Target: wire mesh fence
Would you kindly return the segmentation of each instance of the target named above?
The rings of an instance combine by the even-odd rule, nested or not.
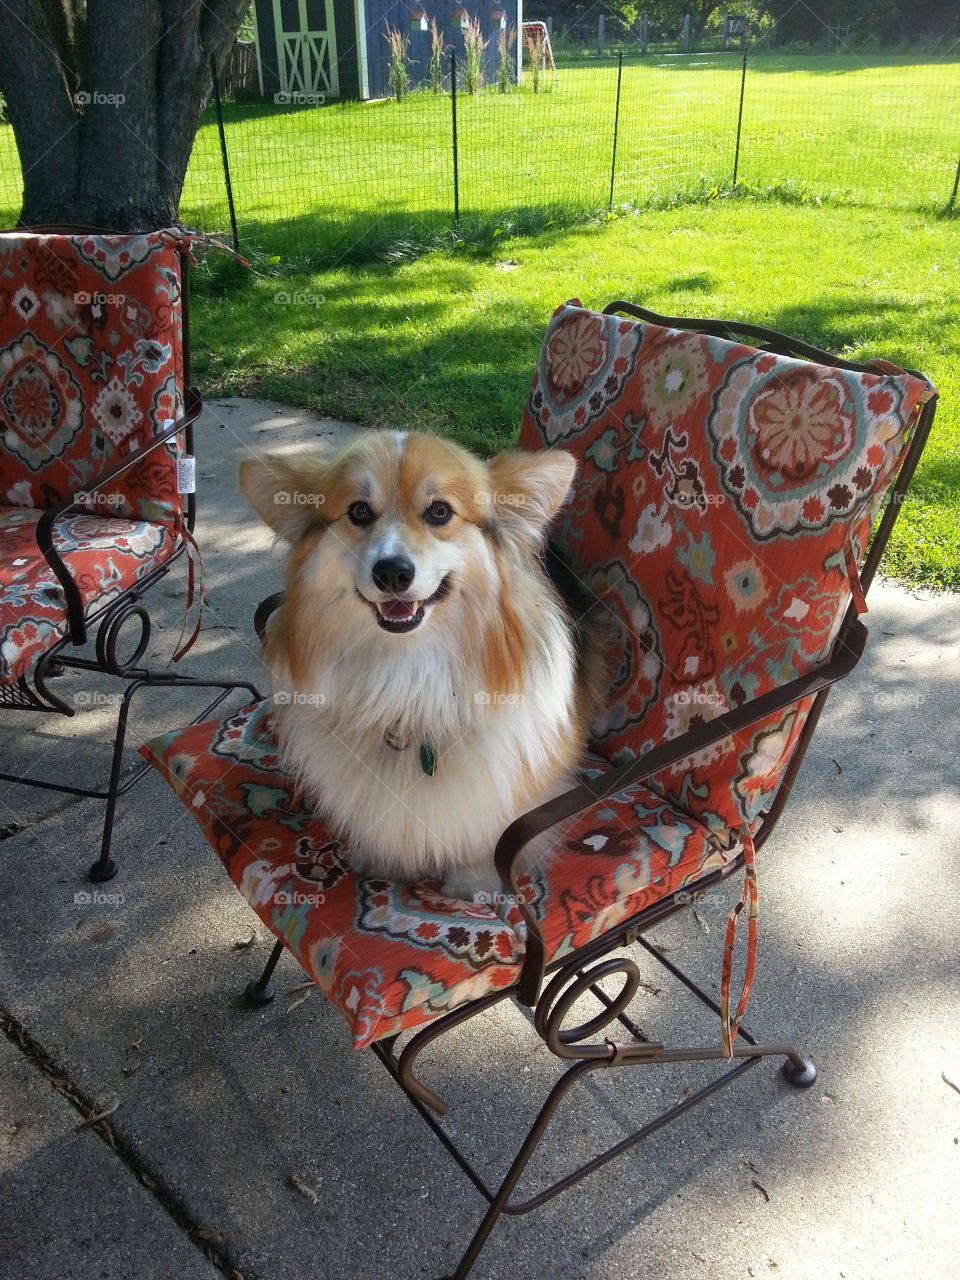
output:
[[[695,54],[631,51],[558,61],[558,71],[534,65],[525,49],[521,77],[499,75],[496,59],[486,58],[486,85],[471,84],[463,53],[447,53],[438,82],[395,99],[322,103],[304,94],[222,104],[222,138],[213,104],[205,111],[190,161],[180,208],[184,223],[229,236],[231,223],[223,156],[227,154],[240,250],[324,262],[403,254],[406,244],[475,231],[489,234],[583,220],[632,207],[652,207],[737,192],[807,202],[830,200],[940,212],[955,206],[960,144],[960,46],[945,54],[794,55],[734,46]],[[19,210],[20,168],[10,125],[0,123],[0,223],[11,226]]]

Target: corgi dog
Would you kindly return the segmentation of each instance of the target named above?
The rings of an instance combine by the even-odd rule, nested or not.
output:
[[[273,717],[285,768],[347,847],[348,864],[359,874],[405,880],[436,879],[446,896],[470,900],[500,888],[492,857],[499,836],[516,817],[568,789],[586,743],[589,724],[606,688],[599,627],[589,624],[590,598],[564,599],[545,569],[546,531],[575,478],[576,460],[560,448],[540,453],[504,452],[484,462],[456,445],[426,433],[366,432],[338,454],[265,455],[242,463],[238,482],[252,508],[288,547],[283,603],[271,620],[264,648],[275,704]],[[554,576],[576,597],[574,574],[561,568]]]

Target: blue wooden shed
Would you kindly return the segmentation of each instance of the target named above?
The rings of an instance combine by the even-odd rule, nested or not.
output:
[[[459,60],[463,52],[463,25],[467,16],[478,19],[487,41],[485,60],[489,79],[495,73],[497,36],[502,27],[522,29],[522,0],[394,0],[255,0],[255,24],[259,80],[262,96],[280,101],[305,102],[334,99],[375,99],[389,96],[389,54],[385,33],[388,25],[402,29],[410,38],[408,61],[411,88],[426,86],[431,47],[430,23],[435,17],[448,50],[455,47]],[[519,56],[519,38],[511,51],[516,66]]]

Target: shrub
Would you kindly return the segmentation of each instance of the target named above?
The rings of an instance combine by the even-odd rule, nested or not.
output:
[[[431,51],[428,63],[428,71],[433,94],[439,94],[443,91],[445,51],[443,34],[440,30],[436,18],[431,21]]]
[[[469,94],[477,94],[483,88],[483,71],[482,58],[486,43],[479,20],[475,18],[467,18],[464,30],[465,68],[464,87]]]
[[[499,92],[504,93],[508,92],[513,81],[514,71],[514,63],[510,52],[516,40],[517,33],[515,27],[512,26],[508,29],[502,27],[498,34],[498,58],[497,79]]]
[[[536,29],[529,33],[526,40],[529,57],[529,63],[531,71],[531,82],[534,93],[539,93],[543,76],[545,57],[545,37],[542,30]]]
[[[402,99],[410,78],[407,66],[407,55],[409,47],[409,37],[399,29],[392,27],[388,22],[385,35],[390,51],[390,63],[388,73],[388,80],[398,101]]]

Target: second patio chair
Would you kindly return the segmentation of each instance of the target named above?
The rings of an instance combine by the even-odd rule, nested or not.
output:
[[[202,397],[190,384],[188,302],[189,234],[173,229],[137,235],[19,231],[0,234],[0,712],[44,712],[72,716],[94,696],[60,694],[54,684],[68,670],[122,680],[109,781],[102,787],[87,787],[65,781],[61,750],[48,752],[41,775],[20,770],[0,772],[3,781],[107,801],[100,853],[89,872],[93,881],[107,881],[117,872],[110,846],[117,800],[141,778],[145,765],[123,776],[124,741],[131,700],[143,688],[199,687],[221,691],[197,718],[203,719],[236,687],[257,696],[255,686],[244,681],[195,679],[170,666],[157,670],[142,663],[151,637],[151,620],[144,597],[191,548],[197,502],[188,470]],[[192,563],[185,607],[194,595]],[[93,653],[82,649],[93,636]]]

